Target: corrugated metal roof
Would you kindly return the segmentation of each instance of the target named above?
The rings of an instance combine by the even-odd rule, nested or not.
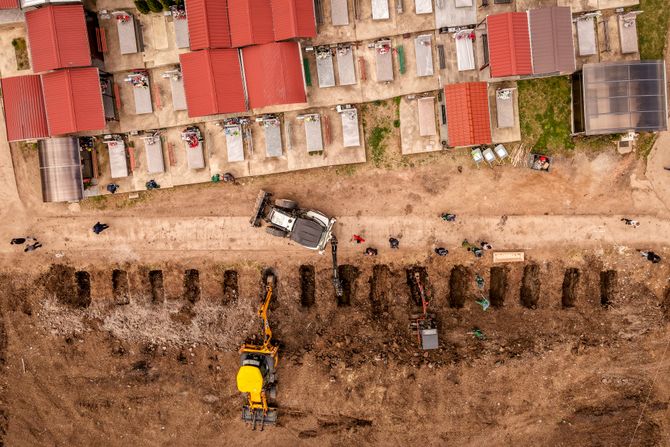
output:
[[[190,44],[190,50],[196,50],[208,48],[227,48],[231,47],[231,40],[229,24],[228,0],[187,0],[186,5]]]
[[[43,200],[45,202],[56,202],[77,201],[83,199],[83,181],[78,139],[71,137],[53,138],[39,142],[38,153]]]
[[[544,74],[557,72],[566,73],[571,73],[575,71],[575,54],[572,30],[572,19],[570,7],[550,7],[532,10],[529,13],[530,34],[532,45],[533,71],[536,74]]]
[[[204,50],[181,54],[180,57],[189,116],[194,117],[218,114],[242,112],[246,110],[246,103],[238,50],[234,49],[218,49],[214,50]]]
[[[250,107],[257,108],[280,104],[305,103],[306,99],[301,60],[298,44],[293,42],[283,42],[247,47],[242,50],[243,62]]]
[[[232,47],[239,47],[268,43],[274,41],[273,23],[272,8],[271,10],[270,0],[236,0],[229,3],[230,28]]]
[[[79,5],[58,5],[54,6],[47,6],[29,11],[25,13],[28,32],[29,45],[34,72],[42,72],[54,69],[63,68],[87,66],[91,65],[91,60],[89,43],[83,6]]]
[[[16,141],[48,137],[48,129],[41,84],[39,75],[27,75],[17,77],[5,78],[1,79],[7,137],[7,141]]]
[[[61,135],[83,131],[103,130],[106,126],[98,68],[84,68],[66,69],[47,73],[42,75],[42,82],[48,126],[51,135]]]
[[[18,0],[0,0],[0,9],[11,9],[18,8]]]
[[[274,29],[274,36],[276,41],[286,40],[299,37],[303,38],[312,37],[316,37],[316,29],[314,8],[314,4],[313,0],[271,0]]]
[[[488,41],[491,77],[501,77],[532,74],[531,50],[527,14],[523,12],[511,12],[487,16]]]
[[[492,143],[487,85],[484,81],[467,83],[453,84],[445,86],[445,99],[447,111],[448,138],[450,146],[457,147]]]

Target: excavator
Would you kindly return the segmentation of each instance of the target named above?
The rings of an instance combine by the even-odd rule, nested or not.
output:
[[[272,343],[272,332],[268,320],[268,309],[272,298],[275,285],[275,275],[268,273],[264,284],[265,298],[258,310],[258,316],[262,319],[263,327],[263,345],[243,344],[239,350],[240,356],[240,367],[238,371],[236,380],[238,390],[247,395],[247,401],[242,410],[242,419],[251,425],[253,431],[260,425],[260,431],[264,429],[265,424],[276,424],[278,413],[277,409],[269,404],[269,400],[274,400],[276,392],[276,381],[275,370],[278,363],[278,346]]]
[[[428,312],[428,308],[431,300],[422,281],[421,274],[416,270],[412,277],[421,299],[422,314],[415,314],[410,317],[410,329],[416,331],[417,337],[422,349],[427,350],[437,349],[439,345],[437,327],[434,314]]]

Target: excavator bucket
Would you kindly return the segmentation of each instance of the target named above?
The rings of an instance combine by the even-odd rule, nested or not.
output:
[[[256,200],[255,208],[254,209],[254,213],[251,218],[250,221],[251,226],[256,227],[260,226],[261,220],[263,219],[265,212],[265,208],[272,194],[261,190]]]
[[[252,425],[252,429],[260,428],[261,432],[266,424],[272,425],[276,423],[278,418],[278,410],[275,408],[269,408],[265,414],[261,409],[252,409],[248,406],[244,406],[242,410],[242,420]]]

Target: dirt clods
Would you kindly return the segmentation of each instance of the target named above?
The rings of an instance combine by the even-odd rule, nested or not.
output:
[[[300,302],[303,307],[311,307],[315,301],[315,270],[314,266],[308,265],[301,265],[299,269],[300,277],[300,288],[301,292],[300,297]]]
[[[489,296],[490,302],[493,307],[502,307],[504,303],[504,300],[508,285],[508,270],[506,267],[496,266],[490,268],[490,291]]]
[[[228,304],[236,302],[239,296],[238,275],[237,271],[233,270],[227,270],[224,272],[223,287],[223,304]]]
[[[130,288],[129,284],[128,273],[124,270],[115,269],[112,273],[112,285],[114,300],[115,304],[120,305],[124,305],[129,304],[130,300]]]
[[[82,303],[87,303],[85,307],[91,302],[91,285],[90,274],[85,271],[76,271],[75,276],[77,287],[77,302]]]
[[[153,270],[149,272],[149,278],[151,289],[151,295],[152,303],[158,304],[163,302],[164,300],[165,293],[164,289],[163,274],[162,270]]]
[[[449,307],[454,308],[463,308],[466,300],[471,280],[471,276],[468,268],[462,265],[457,265],[452,269],[449,282],[449,295],[448,299]]]
[[[561,302],[563,308],[567,308],[574,307],[577,299],[577,286],[581,275],[579,269],[574,268],[570,268],[565,271],[564,279],[562,287],[562,297]]]
[[[615,296],[617,287],[617,283],[618,275],[616,270],[609,270],[600,272],[600,302],[603,307],[609,307],[613,303]]]
[[[520,301],[523,306],[532,309],[536,308],[539,300],[540,286],[540,267],[536,264],[529,264],[524,267],[523,277],[520,292]]]
[[[201,293],[200,282],[200,277],[198,269],[190,269],[185,271],[184,280],[184,297],[188,302],[192,303],[196,303],[200,298]]]

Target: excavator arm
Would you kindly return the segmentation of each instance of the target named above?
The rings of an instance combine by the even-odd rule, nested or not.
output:
[[[337,257],[337,248],[338,242],[336,236],[333,234],[330,241],[331,245],[333,274],[332,279],[333,284],[338,301],[343,297],[344,293],[342,283],[339,275]]]

